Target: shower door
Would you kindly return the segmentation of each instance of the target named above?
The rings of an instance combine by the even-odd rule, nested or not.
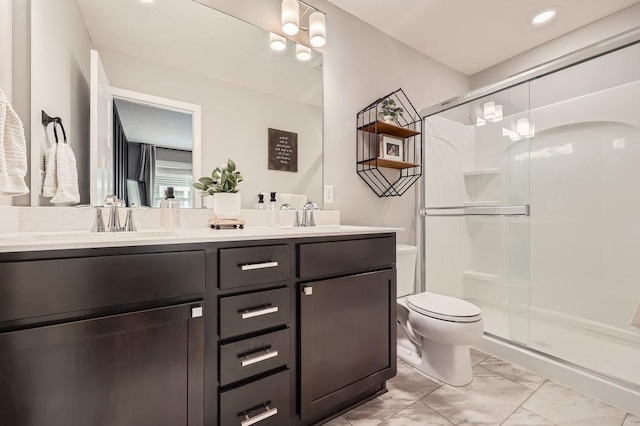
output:
[[[531,168],[531,347],[614,379],[625,386],[640,390],[640,318],[635,316],[640,309],[640,288],[637,268],[640,262],[640,44],[636,44],[531,81],[531,120],[538,128],[532,143],[530,156]]]
[[[481,308],[485,322],[485,332],[527,345],[530,339],[529,303],[530,291],[529,244],[529,162],[530,140],[536,131],[529,118],[529,84],[525,83],[425,118],[425,173],[422,215],[424,235],[423,266],[424,288],[428,291],[469,300]]]

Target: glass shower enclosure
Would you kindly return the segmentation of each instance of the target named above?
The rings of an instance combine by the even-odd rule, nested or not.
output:
[[[482,308],[487,333],[608,377],[633,389],[640,389],[640,274],[637,269],[640,264],[640,46],[637,33],[631,41],[608,52],[601,48],[596,55],[525,78],[462,97],[448,105],[424,111],[425,175],[422,214],[423,231],[424,288],[428,291],[466,299]]]

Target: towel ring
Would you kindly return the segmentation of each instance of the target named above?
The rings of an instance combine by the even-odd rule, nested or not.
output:
[[[55,139],[57,144],[59,141],[57,131],[57,126],[59,125],[62,131],[64,140],[64,143],[68,143],[67,140],[66,132],[62,123],[61,118],[57,117],[53,119],[54,127],[53,125]]]
[[[68,143],[67,140],[66,132],[62,123],[62,119],[59,117],[50,117],[46,112],[42,111],[42,123],[46,128],[49,124],[53,123],[53,127],[56,145],[59,141],[57,130],[57,125],[59,125],[63,133],[64,143]]]

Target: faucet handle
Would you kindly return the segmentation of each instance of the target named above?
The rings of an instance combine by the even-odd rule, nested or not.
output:
[[[309,222],[307,226],[313,227],[317,226],[316,225],[314,217],[314,212],[312,209],[310,212]]]
[[[293,226],[294,227],[299,227],[301,226],[299,212],[297,209],[295,212],[295,220]]]
[[[101,207],[97,206],[95,207],[96,211],[96,216],[94,220],[94,222],[91,229],[91,232],[105,232],[105,226]]]
[[[137,231],[137,229],[134,222],[133,214],[133,210],[131,208],[127,210],[127,213],[124,227],[124,231],[127,232],[133,232]]]

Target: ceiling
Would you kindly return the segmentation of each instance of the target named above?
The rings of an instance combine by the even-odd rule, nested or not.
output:
[[[193,147],[192,136],[192,115],[190,114],[139,103],[130,102],[120,99],[114,99],[128,141],[150,144],[161,147],[191,151]]]
[[[334,4],[402,42],[458,71],[470,76],[482,70],[622,9],[639,2],[638,0],[439,0],[328,0]],[[530,23],[534,15],[548,8],[554,8],[557,12],[556,18],[546,25],[535,26]]]

